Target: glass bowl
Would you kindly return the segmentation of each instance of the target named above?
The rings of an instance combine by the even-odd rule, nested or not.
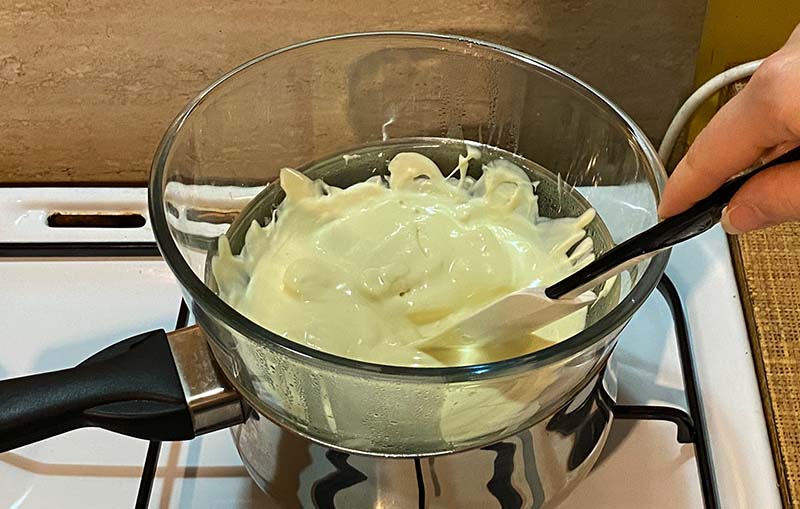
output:
[[[546,418],[577,394],[604,366],[622,328],[655,287],[667,262],[665,253],[628,271],[620,280],[612,301],[591,313],[585,330],[557,344],[519,357],[479,365],[433,368],[387,366],[357,361],[318,351],[269,331],[235,311],[217,296],[207,274],[219,234],[236,235],[235,223],[243,211],[264,221],[273,202],[253,199],[268,195],[282,167],[310,168],[333,157],[381,146],[387,148],[372,166],[325,173],[331,184],[348,185],[377,172],[397,147],[425,146],[435,154],[467,141],[516,159],[546,183],[540,199],[544,216],[573,215],[590,202],[603,220],[589,230],[601,250],[653,225],[665,174],[654,148],[630,118],[593,89],[555,67],[513,50],[469,38],[419,33],[364,33],[329,37],[299,44],[263,55],[226,74],[194,99],[170,126],[155,155],[150,181],[150,213],[159,247],[178,280],[222,370],[256,412],[303,436],[342,451],[391,457],[436,455],[477,447],[501,440]]]

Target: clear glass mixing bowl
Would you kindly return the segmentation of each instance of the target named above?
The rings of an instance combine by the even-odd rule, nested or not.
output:
[[[370,33],[328,37],[262,55],[227,74],[195,98],[171,125],[155,155],[150,184],[150,211],[159,247],[177,277],[223,371],[257,412],[308,438],[341,450],[387,456],[420,456],[458,451],[497,441],[544,419],[571,399],[605,364],[622,327],[654,288],[668,260],[664,254],[631,270],[620,281],[612,302],[591,311],[586,330],[551,347],[516,358],[481,365],[440,368],[393,367],[360,362],[317,351],[266,330],[230,308],[206,283],[209,259],[216,248],[215,239],[226,231],[251,200],[276,178],[281,167],[308,168],[312,163],[380,144],[390,148],[417,145],[449,147],[459,140],[471,140],[514,155],[524,167],[541,169],[543,215],[575,215],[588,199],[604,219],[592,232],[601,250],[656,223],[656,206],[666,177],[656,152],[638,127],[621,111],[594,90],[555,67],[508,48],[460,37],[410,33]],[[370,175],[343,171],[329,175],[332,183],[347,185]]]

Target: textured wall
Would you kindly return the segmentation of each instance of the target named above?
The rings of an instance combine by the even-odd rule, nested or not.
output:
[[[633,116],[654,140],[661,136],[672,114],[690,90],[705,8],[705,0],[628,0],[442,1],[426,5],[412,0],[323,2],[308,0],[173,1],[73,0],[7,0],[0,5],[0,182],[140,182],[146,179],[151,156],[166,125],[192,96],[223,72],[256,55],[287,44],[322,35],[362,30],[397,29],[460,33],[512,46],[567,69],[607,94]]]

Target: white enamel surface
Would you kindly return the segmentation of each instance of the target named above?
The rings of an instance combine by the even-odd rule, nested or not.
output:
[[[173,328],[179,302],[179,291],[167,267],[159,260],[0,260],[0,320],[3,324],[0,378],[73,365],[101,348],[123,338],[158,327]],[[690,321],[723,508],[781,507],[747,336],[725,237],[718,228],[674,250],[668,272],[678,286]],[[134,503],[147,443],[98,430],[81,430],[0,455],[0,507],[27,508],[131,508]],[[677,444],[674,425],[663,422],[616,422],[600,464],[564,503],[564,508],[702,508],[692,445]],[[184,443],[164,444],[150,508],[272,507],[270,501],[253,484],[242,467],[227,430]],[[62,189],[0,189],[0,241],[107,240],[151,240],[150,230],[84,230],[47,228],[44,219],[50,211],[145,211],[145,191],[138,189]],[[621,397],[623,403],[658,403],[685,406],[677,354],[668,308],[659,295],[654,293],[624,331],[613,362],[617,364]]]
[[[705,234],[703,241],[696,241],[675,249],[672,267],[682,269],[669,271],[682,294],[694,337],[694,343],[698,358],[698,370],[710,431],[710,435],[723,507],[780,507],[777,484],[753,362],[751,350],[726,238],[720,226]],[[699,278],[702,284],[694,283]]]
[[[147,190],[142,188],[6,188],[0,190],[0,241],[26,242],[49,241],[68,241],[72,240],[91,241],[110,240],[109,236],[116,241],[152,241],[152,233],[148,219],[144,228],[107,229],[81,228],[48,228],[47,217],[53,213],[83,214],[108,213],[130,213],[139,214],[147,218]]]

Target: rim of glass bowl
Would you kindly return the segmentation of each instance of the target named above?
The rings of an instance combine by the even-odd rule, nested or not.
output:
[[[654,170],[658,199],[666,179],[666,173],[656,151],[639,127],[618,107],[590,86],[558,68],[521,52],[499,45],[467,37],[420,32],[384,31],[342,34],[314,39],[289,46],[261,55],[237,67],[220,78],[194,98],[174,120],[162,138],[152,163],[148,195],[149,209],[155,237],[162,255],[182,286],[206,313],[248,338],[268,344],[291,356],[302,358],[313,363],[333,364],[338,367],[356,371],[415,378],[432,378],[447,382],[493,378],[550,364],[583,351],[606,336],[628,320],[655,288],[667,264],[669,253],[665,252],[652,258],[643,274],[624,299],[600,319],[576,335],[546,348],[517,357],[476,365],[444,367],[417,367],[384,365],[351,359],[317,350],[274,333],[250,320],[223,301],[200,279],[185,261],[169,230],[163,199],[162,183],[166,164],[175,137],[192,113],[211,93],[241,72],[273,56],[314,45],[346,39],[368,38],[414,38],[445,41],[480,46],[506,55],[576,86],[600,107],[615,115],[625,126],[643,151],[648,163]]]

